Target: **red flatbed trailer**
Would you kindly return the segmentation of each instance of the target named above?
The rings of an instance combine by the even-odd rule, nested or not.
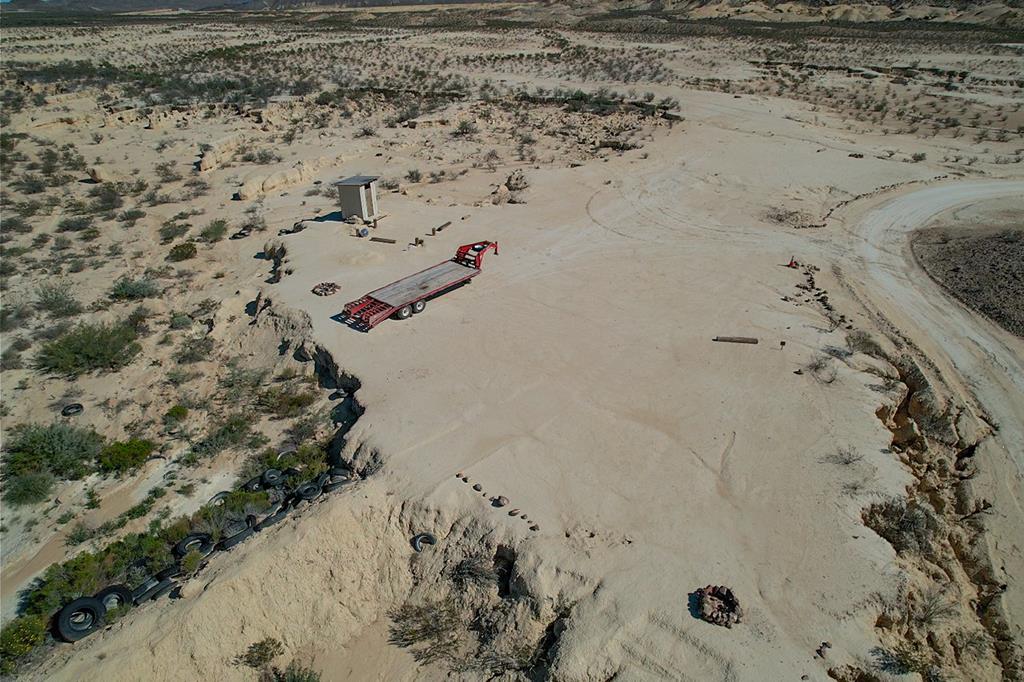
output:
[[[498,243],[489,241],[483,241],[458,247],[454,257],[373,291],[356,300],[345,304],[342,312],[349,322],[369,330],[392,315],[397,319],[408,319],[412,314],[424,311],[427,299],[468,281],[480,273],[484,254],[491,248],[498,255]]]

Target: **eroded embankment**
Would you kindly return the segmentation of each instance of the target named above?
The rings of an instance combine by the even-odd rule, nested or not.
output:
[[[891,544],[908,578],[898,603],[883,603],[875,625],[884,646],[875,651],[875,667],[889,673],[919,672],[927,679],[943,679],[954,671],[964,679],[1020,679],[1024,671],[1019,643],[1014,640],[1002,594],[1007,589],[1001,571],[994,564],[985,530],[985,518],[992,503],[976,494],[972,481],[978,474],[975,453],[992,432],[986,423],[944,389],[942,382],[912,356],[910,350],[885,349],[861,331],[849,335],[851,349],[868,353],[892,371],[884,376],[889,398],[875,413],[893,434],[890,449],[914,476],[906,496],[871,504],[862,511],[863,522]],[[880,679],[868,671],[844,665],[828,672],[836,680],[861,682]]]
[[[544,677],[573,599],[548,593],[549,585],[564,584],[556,569],[529,553],[511,532],[460,511],[435,508],[421,501],[394,497],[384,457],[365,429],[354,439],[352,427],[365,411],[357,398],[361,380],[346,371],[326,349],[313,341],[307,315],[279,307],[260,295],[250,309],[249,329],[221,340],[240,349],[257,338],[262,344],[273,338],[281,355],[313,363],[321,387],[331,392],[335,429],[327,449],[332,460],[357,472],[362,480],[297,507],[284,521],[262,531],[227,552],[215,552],[205,568],[182,580],[179,598],[146,603],[99,632],[75,644],[56,647],[49,658],[24,674],[29,679],[83,680],[118,679],[251,679],[252,672],[232,662],[253,643],[270,636],[284,644],[284,656],[318,664],[373,624],[387,623],[393,644],[410,649],[415,660],[482,678],[504,673]],[[437,541],[417,553],[409,540],[418,533],[431,533]],[[373,661],[380,651],[351,651],[351,656]],[[586,586],[580,583],[573,594],[585,594]]]

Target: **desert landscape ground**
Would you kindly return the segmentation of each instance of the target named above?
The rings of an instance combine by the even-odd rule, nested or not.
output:
[[[2,678],[34,680],[838,680],[1024,680],[1024,488],[1024,284],[1024,25],[1016,3],[952,6],[725,3],[525,3],[88,14],[2,10],[0,307],[0,599]],[[443,261],[473,242],[497,242],[470,283],[427,299],[423,312],[367,330],[342,313],[347,302]],[[343,214],[335,181],[374,176],[381,216],[365,220]],[[705,587],[726,586],[738,601],[726,628],[707,619]]]

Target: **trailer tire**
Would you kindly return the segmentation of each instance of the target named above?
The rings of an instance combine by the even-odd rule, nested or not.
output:
[[[405,305],[398,309],[395,314],[395,318],[399,320],[404,320],[409,318],[412,314],[412,305]]]
[[[64,606],[58,614],[56,621],[56,631],[65,642],[75,642],[87,636],[101,627],[106,614],[106,610],[102,602],[92,597],[81,597]]]
[[[426,300],[418,300],[412,304],[412,313],[417,314],[423,312],[426,306]]]
[[[223,491],[218,493],[213,496],[208,500],[207,505],[215,507],[220,506],[224,503],[224,500],[232,493],[229,491]]]
[[[104,605],[105,611],[110,611],[114,609],[133,605],[133,593],[124,585],[114,585],[105,588],[92,597]]]

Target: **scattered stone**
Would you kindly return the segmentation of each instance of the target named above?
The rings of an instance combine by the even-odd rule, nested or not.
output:
[[[473,485],[473,489],[476,491],[482,491],[482,485],[478,483]]]
[[[518,508],[514,508],[508,512],[509,516],[510,516],[514,517],[519,515],[520,511]]]
[[[540,526],[535,524],[535,525],[530,526],[529,530],[530,529],[532,531],[538,531],[540,530]]]
[[[734,624],[741,622],[742,610],[736,597],[729,587],[709,585],[695,592],[700,617],[707,622],[729,628]]]
[[[507,497],[503,496],[499,496],[493,500],[493,505],[500,508],[508,505],[509,501]]]

